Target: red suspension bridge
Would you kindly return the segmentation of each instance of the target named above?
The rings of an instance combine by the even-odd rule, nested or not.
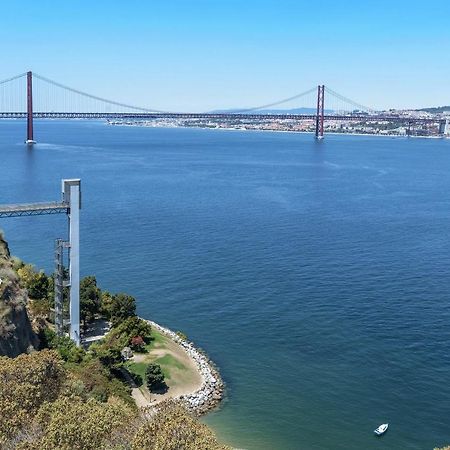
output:
[[[448,120],[429,117],[405,117],[404,115],[380,112],[360,104],[322,85],[318,86],[296,95],[267,104],[245,109],[229,111],[196,113],[188,112],[171,112],[136,106],[107,99],[75,89],[29,71],[7,79],[0,82],[0,119],[22,118],[27,120],[27,130],[26,143],[34,144],[33,119],[125,119],[129,120],[176,119],[237,120],[291,120],[298,121],[311,120],[315,122],[315,137],[321,139],[324,135],[324,123],[329,120],[336,121],[392,122],[406,125],[408,129],[415,123],[424,123],[435,124],[440,135],[448,129]],[[303,107],[288,113],[278,110],[269,109],[284,104],[301,101]],[[327,108],[325,108],[325,97],[327,97]]]

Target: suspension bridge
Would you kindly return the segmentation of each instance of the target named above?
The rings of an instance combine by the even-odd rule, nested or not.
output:
[[[392,122],[405,125],[409,129],[416,123],[435,125],[438,134],[445,135],[449,130],[448,120],[429,117],[406,117],[400,114],[381,112],[358,103],[322,85],[287,98],[250,108],[230,111],[208,112],[172,112],[137,106],[100,97],[71,87],[29,71],[0,81],[0,119],[27,119],[26,144],[35,144],[33,119],[106,119],[110,120],[123,119],[131,120],[176,119],[235,120],[287,120],[300,121],[311,120],[315,125],[315,135],[318,140],[324,138],[324,121]],[[296,107],[301,100],[301,108],[294,109],[295,113],[270,109],[295,102]],[[327,107],[325,107],[325,97],[327,97]]]

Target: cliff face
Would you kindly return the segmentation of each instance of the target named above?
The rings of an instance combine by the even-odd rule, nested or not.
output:
[[[17,275],[13,269],[13,265],[8,246],[0,233],[0,355],[14,357],[31,349],[38,347],[38,339],[32,328],[25,306],[28,299],[26,292],[20,288]]]

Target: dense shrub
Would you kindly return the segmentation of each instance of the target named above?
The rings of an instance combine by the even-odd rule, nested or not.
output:
[[[127,423],[133,416],[133,411],[118,399],[106,404],[90,399],[86,402],[79,398],[62,397],[52,403],[46,404],[39,412],[36,419],[42,430],[42,437],[34,441],[32,446],[28,446],[28,450],[94,450],[112,448],[107,444],[115,429],[125,428]]]
[[[78,363],[82,361],[86,354],[83,348],[77,347],[75,343],[67,336],[57,336],[55,332],[48,328],[44,331],[45,341],[48,348],[57,350],[59,354],[64,361]]]
[[[230,448],[219,443],[210,429],[205,425],[200,423],[194,418],[182,407],[172,402],[167,402],[158,406],[158,412],[146,421],[140,429],[133,441],[132,450],[230,450]]]
[[[50,290],[51,283],[48,276],[42,271],[36,271],[33,266],[29,264],[25,264],[17,270],[21,284],[27,291],[30,298],[36,300],[44,300],[48,298]]]
[[[66,375],[60,358],[55,351],[47,351],[37,352],[27,355],[21,355],[14,359],[0,357],[0,443],[7,441],[9,437],[21,429],[38,410],[45,401],[54,401],[59,394],[66,379]]]
[[[68,365],[68,369],[72,377],[72,388],[77,389],[77,385],[73,381],[76,380],[81,383],[83,390],[78,395],[87,398],[92,397],[99,401],[105,402],[112,397],[116,397],[120,398],[125,402],[131,405],[135,405],[130,395],[132,390],[129,387],[114,376],[109,369],[102,365],[98,359],[87,359],[80,364],[74,364]]]
[[[122,366],[123,361],[121,353],[123,346],[120,342],[105,341],[100,343],[91,345],[90,350],[93,356],[99,360],[104,366],[110,369],[116,369]]]

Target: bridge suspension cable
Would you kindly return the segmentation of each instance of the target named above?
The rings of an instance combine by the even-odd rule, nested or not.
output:
[[[255,111],[268,108],[286,103],[297,99],[303,97],[316,91],[317,87],[313,87],[313,88],[303,92],[287,98],[270,103],[249,108],[230,111],[233,113],[243,113]]]
[[[105,103],[114,106],[116,106],[142,112],[153,112],[162,113],[167,112],[148,108],[140,107],[119,102],[111,100],[94,95],[72,88],[33,72],[33,76],[38,79],[57,87],[61,88],[67,91],[83,96],[87,98]]]
[[[26,72],[21,74],[20,74],[0,81],[0,85],[3,84],[16,80],[22,77],[26,76]]]
[[[331,89],[327,87],[325,87],[325,91],[328,95],[329,94],[347,104],[351,105],[357,109],[368,112],[376,112],[375,108],[368,107],[364,105],[358,103],[346,97]]]

